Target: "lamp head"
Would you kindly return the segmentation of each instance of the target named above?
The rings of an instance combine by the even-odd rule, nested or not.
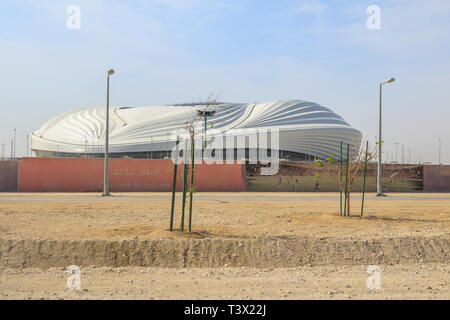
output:
[[[215,110],[209,111],[197,110],[197,115],[200,116],[213,116],[215,114]]]
[[[382,84],[391,83],[395,81],[395,78],[391,78],[387,80],[383,82],[382,83]]]
[[[107,74],[108,72],[108,75],[110,75],[114,74],[114,70],[113,69],[109,69],[111,70],[108,70]]]

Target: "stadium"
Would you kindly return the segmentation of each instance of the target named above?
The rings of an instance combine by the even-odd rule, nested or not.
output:
[[[292,160],[307,161],[316,158],[326,158],[331,153],[338,155],[341,140],[345,146],[349,144],[353,152],[359,149],[362,137],[361,132],[351,126],[340,116],[329,109],[316,103],[300,100],[281,100],[264,103],[247,104],[243,103],[215,103],[206,105],[201,103],[150,106],[129,108],[125,107],[110,107],[110,130],[109,151],[111,157],[120,158],[128,157],[133,158],[162,159],[169,156],[176,143],[176,138],[170,133],[186,127],[186,122],[195,117],[198,111],[207,108],[215,114],[207,119],[209,128],[214,128],[211,133],[219,131],[237,135],[244,130],[279,130],[279,148],[280,158]],[[64,113],[50,120],[31,135],[31,148],[38,157],[102,157],[104,152],[105,128],[105,106],[82,108]],[[247,146],[245,152],[246,157],[254,146]],[[236,158],[237,150],[235,148],[226,152],[234,152]]]

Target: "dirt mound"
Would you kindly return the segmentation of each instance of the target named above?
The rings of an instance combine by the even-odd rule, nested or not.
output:
[[[0,240],[0,267],[12,267],[17,268],[36,267],[40,268],[63,267],[73,264],[81,266],[100,266],[117,267],[134,266],[183,268],[241,267],[274,268],[323,265],[388,264],[424,262],[450,263],[449,239],[445,237],[408,237],[365,240],[283,237],[240,239],[200,239],[178,240],[168,239],[139,241],[135,240],[112,241],[98,240],[71,241],[67,240]]]

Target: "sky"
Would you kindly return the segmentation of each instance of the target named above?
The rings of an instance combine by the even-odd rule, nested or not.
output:
[[[201,101],[213,94],[220,94],[222,101],[250,103],[286,99],[300,99],[316,102],[333,110],[362,132],[365,139],[373,143],[378,132],[379,83],[393,76],[397,81],[383,86],[383,127],[384,157],[395,161],[397,143],[398,161],[402,160],[402,145],[405,151],[405,160],[420,161],[438,162],[439,137],[441,141],[441,162],[450,164],[450,1],[446,0],[272,0],[119,0],[0,0],[0,143],[5,145],[5,155],[9,156],[14,127],[17,137],[16,156],[26,156],[26,135],[38,129],[51,118],[69,110],[87,106],[106,105],[106,71],[113,67],[116,72],[111,78],[111,105],[128,107]],[[66,11],[73,4],[80,9],[80,29],[67,28],[73,13]],[[366,12],[371,4],[380,8],[379,29],[368,28],[367,21],[373,21],[373,12]]]

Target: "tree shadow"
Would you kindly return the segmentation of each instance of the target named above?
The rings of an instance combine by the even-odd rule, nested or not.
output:
[[[381,217],[372,216],[369,216],[365,217],[361,217],[359,218],[370,220],[379,220],[383,221],[400,222],[418,222],[437,223],[448,222],[450,221],[440,220],[421,219],[401,218]]]

